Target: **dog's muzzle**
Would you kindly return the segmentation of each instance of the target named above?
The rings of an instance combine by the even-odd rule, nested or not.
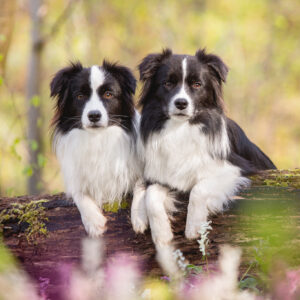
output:
[[[186,109],[188,105],[188,101],[184,98],[178,98],[180,99],[176,99],[174,102],[175,107],[180,110],[182,110]]]
[[[101,112],[98,110],[93,110],[88,113],[88,117],[89,121],[93,123],[98,123],[96,122],[100,121],[101,117]]]

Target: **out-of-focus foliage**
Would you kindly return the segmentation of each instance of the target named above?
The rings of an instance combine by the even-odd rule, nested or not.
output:
[[[2,243],[2,241],[0,241],[0,273],[5,271],[10,270],[10,269],[15,267],[15,260],[13,256],[5,247]]]
[[[249,265],[246,278],[249,284],[255,283],[261,288],[265,290],[270,287],[271,282],[270,278],[276,279],[277,274],[281,276],[284,269],[299,269],[300,264],[299,239],[299,224],[297,215],[299,215],[300,209],[299,197],[297,193],[281,189],[273,189],[263,188],[265,192],[261,192],[260,188],[252,188],[250,198],[246,197],[247,200],[242,202],[242,204],[239,208],[239,222],[235,225],[239,232],[239,237],[244,241],[239,243],[245,250],[244,262]],[[290,298],[294,300],[299,298]]]
[[[38,297],[37,293],[30,280],[28,275],[22,270],[20,268],[12,254],[7,250],[2,241],[2,237],[1,236],[0,245],[0,299],[3,300],[13,299],[20,300],[25,300],[32,299],[30,300],[46,299],[41,297]]]
[[[124,64],[135,70],[137,76],[136,66],[145,55],[169,46],[174,52],[193,54],[199,47],[206,47],[208,52],[214,52],[223,58],[230,68],[230,72],[224,92],[229,116],[236,120],[245,130],[249,137],[263,149],[281,169],[300,166],[300,153],[299,149],[300,131],[300,2],[293,0],[257,0],[249,1],[227,0],[142,1],[134,0],[127,1],[119,0],[103,1],[91,0],[79,1],[75,4],[72,12],[62,24],[56,34],[48,40],[43,53],[43,75],[40,79],[42,96],[32,100],[32,105],[41,105],[42,115],[39,122],[44,134],[43,145],[31,145],[40,149],[39,163],[45,169],[42,180],[43,190],[51,192],[62,190],[62,185],[57,163],[51,151],[49,124],[51,118],[53,103],[49,96],[49,83],[54,73],[71,61],[79,60],[85,65],[100,64],[104,58]],[[0,194],[8,195],[25,193],[26,179],[32,173],[32,166],[27,165],[25,133],[26,127],[25,88],[29,51],[30,18],[27,10],[28,4],[26,0],[18,0],[13,35],[6,63],[5,77],[0,79],[0,152]],[[40,12],[44,22],[43,30],[46,35],[53,24],[61,14],[68,2],[57,0],[45,0]]]
[[[142,276],[135,260],[128,254],[117,254],[104,261],[103,243],[101,239],[85,239],[83,242],[81,267],[63,263],[57,271],[58,275],[54,282],[52,278],[44,277],[39,277],[39,287],[33,287],[26,273],[13,266],[6,265],[4,269],[0,271],[0,299],[7,299],[24,300],[56,298],[77,300],[81,299],[88,300],[112,300],[116,299],[125,300],[136,300],[140,299],[153,300],[159,299],[164,300],[194,300],[199,299],[206,300],[215,299],[260,300],[278,299],[293,300],[299,299],[300,293],[300,269],[290,269],[283,265],[274,269],[272,273],[266,279],[268,286],[265,290],[256,288],[257,282],[255,278],[244,273],[240,280],[238,267],[240,263],[241,249],[225,245],[220,248],[220,255],[216,265],[207,265],[207,271],[185,276],[181,272],[159,278],[151,278]],[[6,249],[0,244],[0,259],[10,255]],[[172,256],[167,258],[172,260]]]

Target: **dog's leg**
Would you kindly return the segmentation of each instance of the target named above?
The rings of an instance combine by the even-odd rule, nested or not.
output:
[[[86,195],[78,195],[73,197],[74,201],[76,204],[81,215],[81,218],[86,231],[87,232],[89,236],[93,237],[93,238],[101,236],[106,230],[106,219],[102,213],[100,208],[99,207],[92,198]]]
[[[153,184],[148,187],[146,191],[145,199],[146,209],[148,217],[151,230],[152,238],[156,248],[157,252],[156,258],[166,273],[172,276],[176,276],[178,271],[178,267],[175,260],[173,256],[174,248],[172,244],[173,235],[169,218],[167,212],[166,206],[168,198],[168,189],[158,184]]]
[[[207,221],[209,213],[207,206],[207,200],[210,195],[209,192],[205,191],[205,187],[203,181],[194,186],[190,194],[187,213],[187,219],[186,223],[185,234],[186,238],[190,239],[194,239],[199,237],[199,233],[198,233],[200,229],[202,224]]]
[[[136,184],[133,193],[133,199],[131,207],[131,221],[133,228],[136,233],[142,233],[147,229],[148,225],[148,218],[146,210],[145,201],[145,196],[146,188],[144,184],[140,179]]]
[[[225,163],[223,167],[213,171],[210,176],[208,176],[197,183],[191,191],[189,200],[186,225],[185,234],[188,239],[194,239],[199,237],[199,232],[203,223],[207,221],[209,212],[215,212],[222,211],[223,207],[239,189],[239,188],[248,184],[249,180],[241,176],[239,168],[226,163]]]
[[[167,244],[171,242],[173,237],[170,221],[165,207],[164,203],[167,199],[168,195],[168,189],[158,184],[153,184],[147,188],[145,197],[146,209],[150,225],[151,230],[152,238],[156,246],[157,245],[162,245]]]

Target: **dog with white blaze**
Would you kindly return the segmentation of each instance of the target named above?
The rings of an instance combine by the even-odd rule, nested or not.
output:
[[[158,54],[151,54],[144,58],[139,66],[140,76],[143,86],[140,102],[142,108],[140,130],[139,151],[142,155],[145,163],[144,174],[146,189],[144,197],[138,197],[138,203],[133,201],[132,220],[133,227],[136,232],[142,232],[150,225],[153,241],[159,248],[169,243],[173,239],[169,218],[175,207],[176,192],[184,192],[189,194],[189,200],[185,232],[187,239],[196,239],[201,226],[206,221],[210,213],[221,211],[228,202],[238,191],[242,187],[247,185],[250,181],[244,176],[256,173],[260,170],[276,168],[269,158],[254,144],[247,137],[241,128],[224,114],[224,105],[222,97],[222,85],[226,79],[228,68],[219,57],[200,50],[193,56],[172,54],[171,50],[167,49]]]
[[[108,202],[121,201],[126,194],[132,193],[137,182],[141,175],[141,165],[137,158],[136,151],[137,129],[139,125],[139,113],[134,109],[133,97],[136,86],[136,80],[128,68],[104,61],[102,66],[93,66],[89,68],[85,68],[79,63],[74,64],[59,71],[54,77],[51,83],[51,96],[56,99],[55,106],[53,144],[56,155],[59,161],[64,180],[67,195],[72,197],[80,212],[83,224],[88,234],[93,237],[101,236],[106,228],[106,219],[102,213],[102,204]]]

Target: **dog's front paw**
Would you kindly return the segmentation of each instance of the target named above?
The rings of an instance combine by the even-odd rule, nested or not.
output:
[[[206,218],[192,220],[188,218],[186,225],[185,231],[185,235],[187,239],[196,239],[200,237],[201,231],[202,233],[205,228],[208,228],[209,224]]]
[[[133,229],[136,233],[144,233],[148,226],[148,219],[146,214],[138,211],[132,211],[131,217],[131,221]]]
[[[101,211],[94,211],[93,214],[87,215],[89,216],[82,216],[82,221],[86,231],[89,236],[93,238],[96,238],[103,235],[103,234],[106,230],[106,218],[99,212]]]
[[[186,226],[185,233],[186,238],[189,239],[194,239],[199,238],[199,235],[198,231],[200,229],[196,226],[195,226],[189,225],[191,226]]]

